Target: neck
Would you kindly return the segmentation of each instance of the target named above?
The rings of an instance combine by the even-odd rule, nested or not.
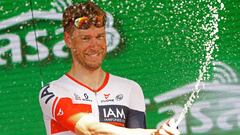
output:
[[[89,70],[85,68],[82,66],[76,66],[73,64],[69,72],[67,73],[71,76],[77,80],[81,82],[89,87],[93,90],[97,90],[103,83],[105,79],[106,74],[102,69],[100,66],[98,69],[94,70]]]

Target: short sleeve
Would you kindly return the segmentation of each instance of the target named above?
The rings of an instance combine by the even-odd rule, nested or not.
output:
[[[50,84],[42,88],[39,95],[39,100],[42,111],[44,115],[52,119],[61,125],[61,126],[74,132],[75,125],[77,121],[72,121],[70,120],[71,116],[72,116],[79,113],[88,113],[92,111],[91,109],[91,105],[83,104],[74,104],[70,95],[69,94],[70,92],[65,88],[54,84]]]
[[[145,111],[146,109],[144,100],[144,96],[141,88],[138,84],[134,82],[132,86],[131,92],[130,95],[130,101],[129,112],[127,122],[127,127],[130,128],[146,128],[146,122]]]
[[[49,84],[45,86],[40,90],[39,97],[39,102],[44,115],[45,115],[52,119],[55,119],[54,114],[54,108],[56,107],[56,103],[59,97],[58,97],[57,93],[55,93],[53,88],[49,86],[51,85]]]

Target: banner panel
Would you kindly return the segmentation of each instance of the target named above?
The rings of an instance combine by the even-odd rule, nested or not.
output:
[[[207,69],[208,73],[205,77],[206,81],[202,82],[199,96],[179,126],[181,133],[191,135],[216,135],[240,134],[240,58],[240,22],[240,1],[232,0],[202,0],[198,1],[192,0],[150,0],[146,1],[136,0],[127,1],[95,0],[97,4],[107,11],[107,21],[106,28],[107,36],[108,54],[103,66],[105,70],[113,74],[134,80],[140,84],[143,89],[147,110],[147,122],[148,128],[158,128],[162,122],[172,117],[178,117],[192,92],[196,86],[203,63],[210,58],[211,63]],[[50,81],[57,79],[69,70],[71,65],[71,55],[64,42],[61,24],[63,10],[69,5],[81,1],[61,0],[0,0],[0,7],[0,82],[0,117],[1,115],[0,126],[1,135],[41,135],[46,134],[41,111],[38,101],[38,96],[41,85],[45,85]],[[210,44],[214,48],[209,48]]]

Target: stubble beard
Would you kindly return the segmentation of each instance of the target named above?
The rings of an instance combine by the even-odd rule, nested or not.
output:
[[[103,52],[102,57],[101,59],[103,59],[97,63],[95,62],[86,62],[86,60],[82,60],[85,58],[81,58],[77,53],[73,55],[75,56],[73,56],[74,58],[76,63],[77,61],[78,65],[82,65],[80,66],[90,71],[94,71],[98,69],[102,66],[103,61],[106,55],[106,52]]]

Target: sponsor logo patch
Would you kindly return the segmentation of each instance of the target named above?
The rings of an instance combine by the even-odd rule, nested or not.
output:
[[[100,103],[110,102],[114,102],[114,99],[113,98],[109,98],[110,96],[110,94],[104,94],[104,99],[100,101],[102,102]]]
[[[115,97],[115,98],[117,101],[121,101],[123,98],[123,94],[120,94]]]
[[[127,107],[119,105],[111,105],[107,106],[99,106],[100,120],[102,122],[116,122],[125,123],[126,121],[128,109]]]

